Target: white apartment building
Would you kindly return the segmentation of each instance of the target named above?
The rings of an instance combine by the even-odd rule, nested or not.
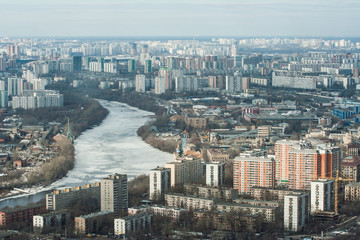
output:
[[[213,162],[211,163],[206,163],[206,184],[210,186],[216,186],[216,187],[220,186],[224,184],[225,176],[225,163],[223,162]]]
[[[311,184],[311,212],[322,211],[332,211],[334,208],[334,180],[319,179],[316,181],[312,181]]]
[[[135,86],[135,90],[138,92],[142,92],[143,94],[146,90],[146,79],[145,75],[139,74],[141,75],[136,75],[135,84],[136,82]]]
[[[166,79],[163,77],[156,77],[155,80],[155,94],[160,94],[165,93],[166,87],[165,89],[166,85]]]
[[[150,185],[149,192],[149,199],[152,200],[158,200],[162,199],[163,195],[171,186],[171,180],[170,178],[171,174],[171,170],[168,168],[157,167],[157,168],[150,170],[150,177],[149,181]]]
[[[306,193],[298,193],[300,194],[296,194],[286,195],[284,197],[284,227],[286,231],[291,231],[295,232],[299,231],[304,227],[306,222],[309,218],[309,208],[308,210],[309,205],[308,200],[309,202],[309,195]]]

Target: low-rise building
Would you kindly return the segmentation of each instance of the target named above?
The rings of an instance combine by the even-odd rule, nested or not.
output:
[[[217,203],[216,207],[217,211],[224,212],[244,212],[248,214],[257,215],[261,214],[266,222],[271,222],[275,221],[275,213],[276,207],[270,206],[259,206],[246,204],[230,203]]]
[[[360,182],[352,182],[354,183],[350,183],[346,185],[345,186],[345,200],[348,201],[360,201]]]
[[[285,188],[277,188],[257,187],[252,187],[250,191],[250,195],[257,200],[273,200],[282,202],[284,200],[284,196],[287,195],[300,192],[304,192],[303,191],[293,190]]]
[[[132,216],[128,216],[123,218],[118,218],[114,219],[114,234],[117,235],[126,235],[127,233],[137,231],[135,230],[146,229],[151,223],[153,214],[148,214],[144,213],[136,215]]]
[[[356,182],[359,182],[360,180],[360,157],[358,156],[352,156],[344,158],[340,165],[341,173],[343,177],[347,179],[351,179]]]
[[[226,154],[228,153],[222,151],[222,149],[217,149],[219,148],[213,149],[215,148],[208,148],[206,154],[207,152],[207,156],[210,162],[225,162],[229,160],[229,154]]]
[[[189,210],[182,208],[170,207],[168,206],[156,205],[150,207],[150,212],[154,214],[155,215],[165,216],[170,218],[173,221],[179,221],[184,215]]]
[[[198,197],[210,198],[217,199],[224,201],[232,200],[238,196],[238,191],[232,188],[222,187],[217,187],[205,186],[194,184],[188,184],[184,185],[186,195],[192,195]]]
[[[44,228],[63,227],[69,222],[70,218],[70,214],[64,211],[61,211],[57,212],[51,212],[39,215],[34,215],[33,218],[33,225],[34,231],[41,232]]]
[[[74,232],[76,234],[78,234],[97,233],[101,228],[108,225],[109,223],[108,219],[112,218],[114,213],[111,211],[99,211],[101,212],[97,212],[86,215],[78,216],[80,217],[75,217],[75,221]]]
[[[190,209],[194,210],[197,209],[203,209],[210,210],[214,207],[215,203],[215,200],[206,198],[191,196],[186,196],[179,194],[165,194],[165,201],[167,206]]]
[[[26,206],[13,208],[9,209],[2,209],[0,212],[0,226],[6,226],[31,220],[32,222],[34,214],[35,215],[42,214],[46,212],[46,208],[45,205],[41,204],[33,204],[35,205],[30,205]]]
[[[275,201],[265,201],[261,200],[243,199],[234,199],[234,202],[240,204],[245,204],[255,206],[272,207],[279,207],[279,202]]]

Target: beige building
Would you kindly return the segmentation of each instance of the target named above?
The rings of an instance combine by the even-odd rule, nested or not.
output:
[[[210,210],[215,206],[215,201],[212,199],[190,196],[186,196],[179,194],[165,194],[165,201],[167,206],[182,208],[193,209],[193,210],[197,209],[201,209]]]
[[[224,212],[233,212],[231,211],[238,212],[246,212],[247,214],[251,214],[256,215],[261,214],[264,216],[264,220],[267,222],[271,222],[275,221],[275,213],[276,207],[270,206],[259,206],[246,204],[228,203],[219,203],[221,204],[217,204],[217,211]]]
[[[283,201],[285,195],[293,194],[299,192],[299,193],[302,191],[293,190],[285,188],[276,188],[258,187],[252,187],[250,191],[250,195],[257,200],[263,200],[265,199],[279,201]]]
[[[353,181],[358,182],[360,181],[360,157],[358,156],[352,156],[344,158],[340,165],[341,173],[344,178],[349,179],[353,179]]]
[[[81,234],[96,233],[103,227],[108,224],[107,218],[112,218],[113,216],[113,212],[109,211],[103,211],[99,212],[93,213],[86,215],[85,215],[79,217],[75,217],[74,224],[74,233],[77,234]]]
[[[271,126],[267,125],[265,126],[259,126],[257,130],[258,130],[258,132],[257,136],[260,138],[268,138],[270,136],[271,130]]]
[[[71,188],[66,188],[62,190],[55,190],[51,193],[46,195],[46,209],[49,211],[54,211],[63,210],[69,207],[75,201],[79,199],[85,200],[89,200],[90,198],[95,199],[100,207],[100,183],[95,183],[93,184],[89,184],[82,186],[78,186]]]
[[[231,200],[237,197],[238,197],[238,191],[232,188],[222,187],[221,188],[215,187],[206,186],[191,184],[187,184],[183,187],[185,188],[186,195],[192,195],[198,197],[210,198],[219,199],[224,201]]]
[[[352,182],[354,183],[350,183],[345,186],[345,200],[348,201],[360,201],[360,182]]]
[[[179,184],[192,183],[198,182],[202,176],[203,174],[203,167],[200,159],[197,159],[189,157],[179,157],[173,162],[165,164],[164,168],[166,168],[170,169],[170,173],[171,185],[172,187]]]
[[[207,155],[208,157],[210,162],[227,162],[225,161],[229,160],[229,154],[221,151],[223,150],[210,148],[208,149],[207,150]]]
[[[208,119],[203,117],[198,117],[186,115],[185,118],[186,125],[187,124],[195,128],[206,128],[208,121]]]
[[[109,175],[107,178],[101,179],[101,211],[109,211],[117,213],[121,211],[127,211],[128,205],[128,191],[127,174],[116,174],[114,175]]]

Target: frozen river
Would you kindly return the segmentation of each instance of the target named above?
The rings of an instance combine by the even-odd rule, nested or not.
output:
[[[127,174],[129,179],[142,174],[148,174],[150,169],[163,165],[173,159],[172,155],[161,151],[152,147],[141,140],[136,133],[137,129],[149,120],[149,116],[153,113],[134,108],[122,103],[100,100],[99,101],[102,105],[109,110],[109,114],[100,125],[92,129],[86,131],[75,140],[75,144],[76,160],[74,169],[68,172],[67,176],[50,185],[48,189],[52,189],[62,187],[70,187],[94,182],[114,173]],[[35,202],[44,198],[46,192],[14,198],[0,201],[0,208],[7,206],[12,207],[18,205],[25,205],[30,202]]]

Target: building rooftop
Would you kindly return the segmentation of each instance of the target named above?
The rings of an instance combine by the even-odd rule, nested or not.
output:
[[[94,218],[100,216],[111,214],[113,214],[113,212],[111,211],[106,210],[104,211],[103,211],[92,213],[86,215],[82,215],[78,217],[80,218],[84,218],[87,219]]]

